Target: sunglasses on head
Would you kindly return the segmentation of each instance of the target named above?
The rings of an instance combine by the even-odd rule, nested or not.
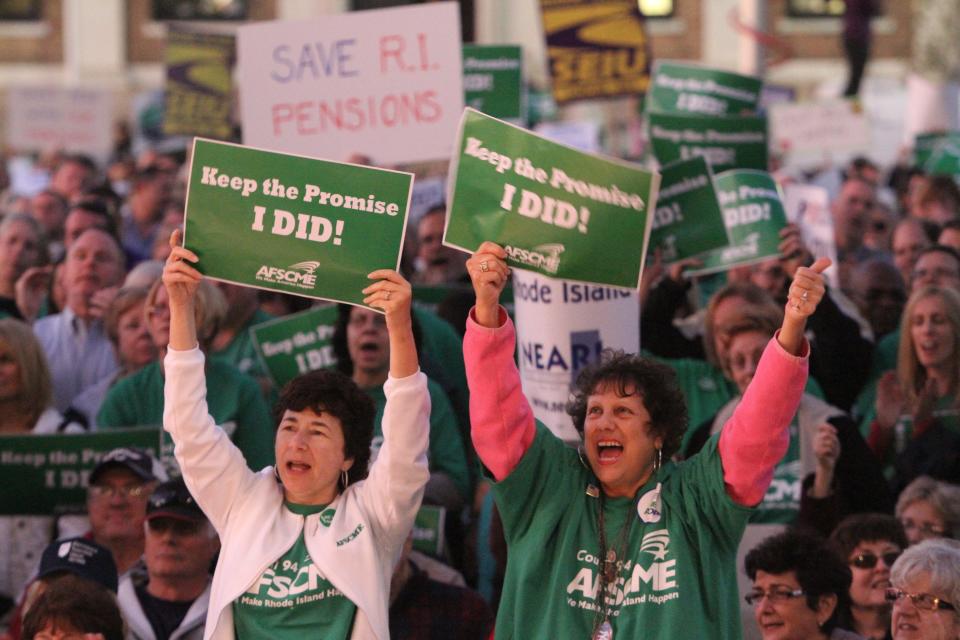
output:
[[[861,553],[855,556],[850,560],[850,564],[855,567],[865,569],[873,569],[881,558],[887,567],[891,567],[896,560],[901,555],[902,551],[894,551],[888,552],[878,555],[868,552]]]

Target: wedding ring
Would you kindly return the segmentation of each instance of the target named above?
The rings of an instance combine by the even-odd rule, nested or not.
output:
[[[806,290],[804,290],[801,296],[801,299],[805,301],[808,299],[808,294],[810,293]]]
[[[489,267],[488,262],[485,260],[480,262],[480,268],[481,272],[487,272],[489,271]]]
[[[388,290],[384,292],[384,300],[386,301],[390,299],[391,291]]]

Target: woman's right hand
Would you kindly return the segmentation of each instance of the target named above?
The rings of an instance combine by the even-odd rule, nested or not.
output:
[[[466,266],[472,282],[476,297],[476,308],[475,317],[478,323],[485,327],[494,328],[499,327],[499,298],[509,278],[510,270],[506,263],[506,253],[501,246],[486,240],[466,262]]]
[[[166,261],[162,277],[167,293],[171,309],[179,307],[192,305],[197,289],[203,275],[188,263],[197,263],[198,257],[193,252],[181,246],[182,232],[176,228],[171,234],[170,241],[171,252]]]
[[[878,379],[875,406],[877,423],[883,431],[891,431],[905,410],[906,406],[906,401],[895,371],[887,371]]]

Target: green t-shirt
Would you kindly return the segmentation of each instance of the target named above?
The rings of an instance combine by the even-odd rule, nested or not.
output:
[[[455,417],[450,404],[443,390],[434,381],[428,380],[428,389],[431,402],[429,444],[429,467],[432,472],[441,472],[446,474],[459,490],[463,499],[469,501],[472,496],[470,475],[466,457]],[[377,452],[383,441],[382,422],[386,399],[382,386],[364,390],[375,402],[376,410],[372,448]]]
[[[246,324],[240,329],[229,344],[223,349],[212,353],[212,357],[219,359],[232,365],[242,372],[255,377],[263,377],[267,374],[263,370],[260,359],[254,346],[250,330],[252,326],[271,320],[274,317],[258,308]]]
[[[216,424],[221,425],[241,451],[251,469],[258,471],[274,462],[274,430],[270,414],[256,381],[227,364],[216,360],[208,360],[205,369],[208,409]],[[103,429],[139,426],[161,426],[163,419],[164,397],[164,382],[159,363],[155,362],[116,383],[109,391],[97,417],[98,426]],[[164,432],[165,441],[169,444],[169,435]]]
[[[637,499],[607,499],[605,513],[607,539],[615,542],[625,518],[634,518],[619,568],[619,577],[607,601],[615,638],[740,638],[740,624],[735,564],[738,545],[751,510],[736,504],[725,492],[716,436],[712,437],[700,453],[680,464],[668,463],[637,492]],[[496,626],[496,639],[521,639],[590,638],[594,625],[600,579],[598,520],[600,500],[584,493],[589,483],[596,481],[574,452],[539,423],[536,438],[515,469],[493,489],[510,552]],[[651,510],[652,491],[661,484],[658,510]]]
[[[245,593],[232,603],[235,633],[238,640],[250,639],[297,640],[307,637],[331,640],[349,638],[356,613],[356,606],[325,578],[315,566],[309,554],[302,531],[295,544],[264,571]],[[326,509],[326,505],[301,505],[285,503],[289,510],[302,516],[318,513]],[[332,508],[328,519],[321,515],[321,522],[327,527],[333,515]]]
[[[773,478],[762,501],[755,509],[750,518],[750,524],[792,524],[799,514],[803,476],[800,455],[799,424],[796,413],[789,426],[789,443],[787,452],[775,468]]]

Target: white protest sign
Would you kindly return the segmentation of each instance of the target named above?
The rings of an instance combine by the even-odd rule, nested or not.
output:
[[[600,136],[600,129],[597,123],[590,121],[565,121],[563,122],[543,122],[536,125],[534,131],[544,137],[589,153],[601,153]]]
[[[824,272],[831,287],[839,288],[838,263],[832,215],[829,204],[829,195],[826,189],[815,185],[789,184],[783,187],[783,202],[788,221],[800,227],[802,239],[809,251],[816,257],[828,257],[833,264]]]
[[[639,352],[639,303],[635,290],[617,288],[549,278],[533,272],[516,269],[513,273],[513,284],[519,366],[523,389],[537,419],[544,423],[555,435],[569,443],[579,442],[580,438],[565,410],[571,388],[579,372],[587,365],[597,361],[603,349],[611,348],[633,353]]]
[[[827,102],[807,103],[778,103],[770,105],[769,116],[772,149],[779,152],[792,153],[814,152],[865,151],[869,149],[871,139],[869,122],[865,114],[854,107],[851,101],[840,100]]]
[[[458,5],[452,1],[333,15],[310,21],[276,21],[251,24],[238,28],[238,63],[243,133],[245,145],[342,161],[354,154],[366,155],[379,165],[443,159],[450,157],[463,105],[461,49]]]
[[[12,87],[7,90],[7,113],[6,142],[8,146],[19,151],[34,151],[39,152],[55,150],[88,154],[102,160],[110,155],[113,138],[113,94],[105,89],[46,87]]]

